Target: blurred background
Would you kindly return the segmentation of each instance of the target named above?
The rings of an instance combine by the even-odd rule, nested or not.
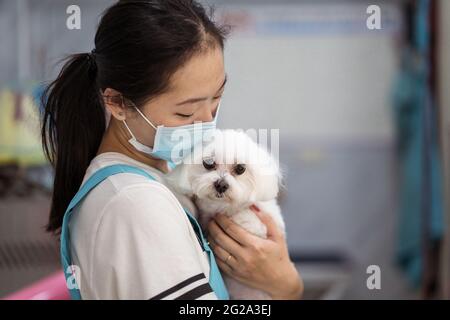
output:
[[[219,121],[220,128],[280,129],[279,160],[285,172],[285,188],[279,197],[286,223],[289,250],[305,281],[305,299],[450,299],[449,175],[450,95],[450,0],[377,1],[264,1],[203,1],[202,3],[216,6],[216,20],[232,25],[232,32],[226,44],[225,63],[229,78]],[[91,51],[100,14],[115,1],[0,0],[0,297],[18,298],[25,287],[34,299],[52,298],[44,289],[61,279],[57,240],[43,231],[48,215],[52,185],[52,170],[44,158],[39,138],[39,99],[43,84],[55,78],[61,67],[57,62],[67,54]],[[67,7],[74,4],[81,8],[81,30],[66,28]],[[372,264],[380,268],[381,289],[369,289],[367,282]],[[381,29],[370,29],[367,23],[374,12],[366,10],[372,4],[380,9]]]

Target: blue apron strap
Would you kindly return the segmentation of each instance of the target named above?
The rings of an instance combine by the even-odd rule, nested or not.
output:
[[[190,213],[187,209],[184,209],[196,233],[199,234],[203,245],[203,249],[207,252],[209,259],[210,268],[210,272],[209,283],[219,300],[230,300],[229,294],[226,287],[217,264],[215,258],[214,254],[209,245],[207,240],[204,237],[202,230],[197,221]]]
[[[94,173],[81,187],[70,203],[64,215],[62,224],[60,240],[60,251],[63,270],[66,278],[66,282],[72,299],[80,301],[81,297],[76,281],[77,275],[75,274],[76,270],[72,265],[72,261],[70,251],[70,237],[68,225],[74,208],[80,203],[89,192],[105,179],[112,175],[125,172],[130,173],[134,173],[145,176],[153,180],[156,180],[145,171],[132,166],[124,165],[112,165],[101,169]]]
[[[72,263],[70,252],[70,237],[68,225],[74,208],[78,205],[91,190],[104,180],[110,176],[121,173],[133,173],[148,177],[150,179],[157,180],[144,170],[128,165],[112,165],[107,167],[102,168],[93,174],[81,187],[70,203],[64,215],[61,229],[60,246],[61,260],[69,291],[72,299],[77,300],[81,299],[81,295],[76,282],[76,275],[71,263]],[[210,285],[215,292],[219,299],[230,299],[221,275],[216,263],[214,255],[209,246],[202,233],[199,225],[195,218],[185,209],[187,215],[196,232],[200,235],[204,250],[208,253],[210,265]]]

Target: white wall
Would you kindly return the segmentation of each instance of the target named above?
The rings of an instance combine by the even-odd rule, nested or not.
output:
[[[369,31],[365,25],[367,4],[361,1],[353,2],[335,1],[331,3],[322,1],[315,3],[265,5],[224,5],[219,12],[221,17],[230,17],[237,27],[227,43],[225,59],[229,80],[221,112],[221,126],[238,128],[280,128],[281,139],[326,139],[391,140],[393,136],[393,125],[391,120],[390,91],[396,70],[398,54],[395,39],[401,28],[401,16],[395,4],[376,1],[382,8],[382,21],[387,21],[381,31]]]

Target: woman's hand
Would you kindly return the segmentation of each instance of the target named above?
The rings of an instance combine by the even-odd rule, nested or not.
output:
[[[247,285],[264,291],[270,294],[273,299],[300,299],[303,293],[303,282],[294,265],[290,260],[284,235],[280,231],[272,218],[259,210],[256,206],[250,207],[267,227],[267,239],[263,239],[248,232],[223,214],[218,214],[208,225],[209,234],[208,239],[217,259],[217,263],[221,270],[230,276]]]

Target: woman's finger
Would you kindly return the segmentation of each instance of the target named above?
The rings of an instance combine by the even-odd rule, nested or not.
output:
[[[223,262],[228,264],[230,267],[234,269],[237,265],[237,260],[229,253],[217,244],[214,240],[215,239],[209,239],[210,245],[214,252],[215,256]]]
[[[239,259],[244,255],[242,246],[232,238],[225,233],[213,218],[209,223],[208,228],[209,232],[209,236],[215,243],[221,247],[230,254]]]
[[[229,265],[225,263],[221,260],[217,259],[216,262],[221,271],[225,272],[228,276],[235,277],[236,277],[232,269]]]
[[[267,230],[267,238],[276,241],[283,239],[283,234],[274,220],[270,215],[261,211],[257,206],[253,204],[250,208],[258,217],[265,226],[266,224]]]
[[[214,219],[220,226],[228,236],[229,236],[239,243],[244,246],[250,246],[255,240],[255,236],[250,233],[246,230],[237,224],[224,214],[217,214]]]

